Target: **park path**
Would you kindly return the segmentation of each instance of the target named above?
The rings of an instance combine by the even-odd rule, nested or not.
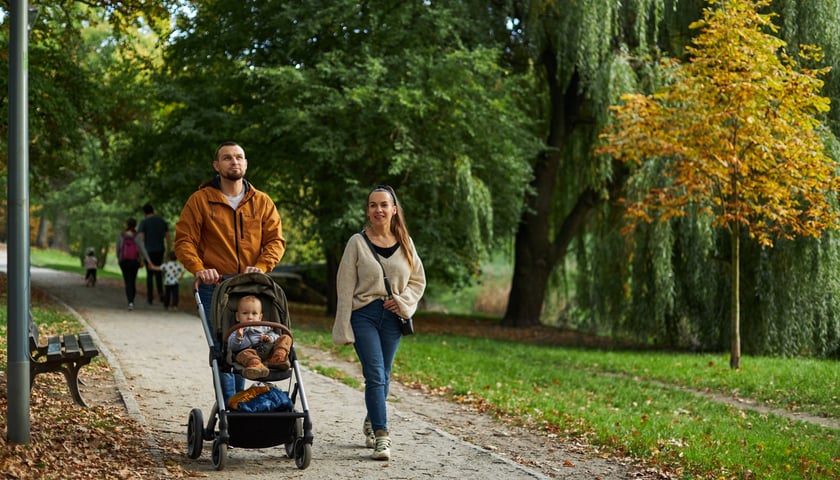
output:
[[[31,286],[47,291],[66,306],[90,329],[112,369],[128,412],[150,430],[150,448],[157,449],[157,440],[177,442],[185,447],[180,465],[210,479],[270,479],[280,475],[292,479],[361,478],[370,479],[475,479],[490,480],[563,478],[612,480],[640,478],[635,470],[620,462],[538,444],[530,445],[544,457],[551,456],[554,464],[574,467],[549,470],[550,476],[536,469],[524,466],[488,449],[460,440],[439,426],[471,421],[459,413],[459,407],[394,384],[389,401],[389,420],[393,442],[391,462],[369,460],[371,450],[364,448],[360,429],[364,411],[363,393],[303,366],[301,378],[309,404],[314,436],[312,462],[306,470],[298,470],[281,446],[264,449],[230,449],[225,470],[216,472],[209,457],[212,442],[205,442],[201,458],[191,461],[186,455],[186,427],[190,409],[201,408],[206,421],[213,403],[212,380],[206,341],[198,314],[164,311],[159,304],[149,305],[138,295],[135,311],[127,311],[122,287],[111,282],[102,282],[94,288],[85,287],[81,273],[77,274],[37,268],[31,268]],[[319,351],[297,344],[298,355],[305,365],[335,365],[335,359]],[[490,426],[502,443],[507,434],[503,425]],[[5,251],[3,247],[0,268],[5,270]],[[344,362],[344,368],[356,366]]]

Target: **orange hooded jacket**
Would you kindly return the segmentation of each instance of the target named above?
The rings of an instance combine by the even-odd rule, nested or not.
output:
[[[246,266],[255,266],[268,273],[278,264],[285,251],[285,240],[282,234],[281,220],[274,203],[268,195],[256,189],[243,179],[245,191],[244,195],[235,212],[220,189],[219,176],[201,186],[192,194],[183,208],[175,227],[176,233],[174,249],[179,260],[189,272],[194,274],[201,270],[215,268],[222,276],[243,273]]]

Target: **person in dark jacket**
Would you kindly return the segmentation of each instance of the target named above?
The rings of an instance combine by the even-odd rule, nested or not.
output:
[[[148,267],[154,266],[159,267],[163,263],[166,252],[172,249],[172,241],[168,224],[163,218],[155,214],[153,206],[148,203],[143,206],[144,216],[137,229],[139,241],[143,244],[146,254],[145,259]],[[162,300],[164,295],[164,283],[160,269],[148,268],[147,273],[147,302],[153,305],[154,293],[158,291],[158,298]]]

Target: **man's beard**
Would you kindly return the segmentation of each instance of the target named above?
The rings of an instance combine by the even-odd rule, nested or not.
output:
[[[239,172],[233,173],[220,173],[220,174],[224,179],[232,181],[237,181],[243,179],[244,175],[244,172],[240,171]]]

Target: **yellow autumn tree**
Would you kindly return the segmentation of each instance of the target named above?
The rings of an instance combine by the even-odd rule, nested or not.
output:
[[[772,246],[775,239],[802,236],[818,237],[823,230],[838,227],[838,215],[830,201],[838,185],[837,162],[825,154],[819,117],[829,110],[829,99],[821,96],[822,79],[828,68],[810,69],[800,66],[785,50],[785,42],[773,35],[777,31],[772,15],[760,13],[770,0],[709,0],[702,19],[691,26],[702,30],[688,49],[690,63],[668,62],[663,66],[672,74],[672,81],[652,95],[624,95],[622,105],[612,108],[613,121],[602,134],[603,146],[598,151],[635,165],[638,173],[654,166],[663,173],[655,185],[635,198],[627,198],[627,214],[636,221],[665,221],[694,212],[712,216],[714,226],[727,229],[731,237],[731,368],[740,368],[740,239],[743,231],[762,245]],[[820,49],[806,46],[798,53],[801,59],[821,61]]]

